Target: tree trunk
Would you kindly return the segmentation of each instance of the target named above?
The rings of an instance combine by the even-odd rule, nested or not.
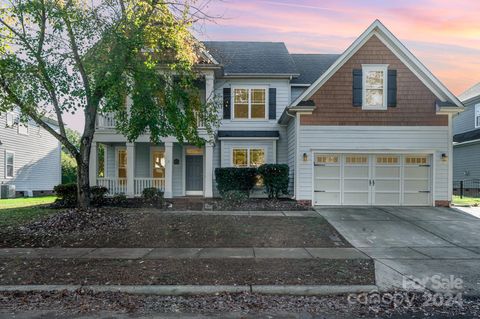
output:
[[[90,207],[90,183],[89,176],[90,156],[92,140],[92,137],[83,135],[81,139],[80,151],[78,157],[76,158],[77,164],[77,190],[78,188],[77,199],[78,199],[77,206],[81,208],[85,209]]]

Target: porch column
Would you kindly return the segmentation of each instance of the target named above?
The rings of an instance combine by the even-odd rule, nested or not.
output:
[[[165,160],[165,188],[164,197],[167,198],[172,198],[173,194],[172,193],[173,186],[172,188],[173,170],[173,142],[165,142],[165,154],[164,152]]]
[[[133,197],[134,195],[134,189],[135,167],[135,144],[133,143],[126,143],[127,159],[127,194],[125,194],[129,197]]]
[[[206,101],[209,102],[213,99],[214,93],[214,76],[213,71],[210,73],[206,73],[205,76],[205,87]]]
[[[90,157],[89,164],[89,180],[90,186],[96,186],[98,172],[97,169],[97,161],[98,157],[97,152],[97,142],[92,142],[91,147]]]
[[[213,197],[213,144],[211,143],[206,143],[205,146],[205,160],[204,193],[204,197],[209,198]]]

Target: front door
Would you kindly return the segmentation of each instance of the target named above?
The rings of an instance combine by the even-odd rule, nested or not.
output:
[[[203,155],[185,155],[186,171],[186,195],[203,195]]]

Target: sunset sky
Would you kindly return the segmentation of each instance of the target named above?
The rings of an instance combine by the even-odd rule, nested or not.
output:
[[[394,1],[384,0],[259,0],[212,0],[205,11],[211,15],[221,17],[212,22],[207,22],[197,29],[197,37],[203,40],[240,40],[285,42],[290,53],[341,53],[377,18],[388,28],[455,94],[459,94],[480,80],[480,0],[398,0]],[[81,129],[81,119],[77,116],[69,118],[70,127]]]

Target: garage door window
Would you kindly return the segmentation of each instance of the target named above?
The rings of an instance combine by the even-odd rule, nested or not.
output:
[[[428,162],[427,157],[409,156],[405,158],[405,164],[410,165],[426,165]]]
[[[381,156],[377,157],[377,164],[384,165],[394,165],[399,163],[399,159],[398,156]]]
[[[317,164],[334,164],[338,163],[338,156],[332,155],[318,155],[317,157],[316,155],[315,162]]]
[[[368,161],[368,157],[366,156],[347,156],[346,159],[346,163],[349,164],[366,164]]]

